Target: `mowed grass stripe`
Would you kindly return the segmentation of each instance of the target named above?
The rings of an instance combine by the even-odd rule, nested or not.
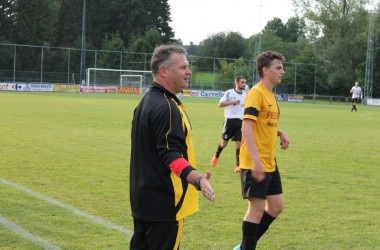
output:
[[[31,195],[47,202],[51,204],[65,209],[75,214],[86,218],[110,229],[113,229],[123,233],[131,236],[133,233],[133,231],[122,227],[113,223],[103,219],[97,216],[92,215],[81,210],[68,205],[51,198],[45,196],[37,192],[31,190],[15,183],[13,183],[4,179],[0,178],[0,183],[2,183],[15,188],[23,191]]]
[[[60,250],[61,248],[44,240],[28,231],[27,230],[8,220],[0,214],[0,224],[4,226],[23,238],[34,243],[35,244],[44,248],[44,249],[55,250]]]

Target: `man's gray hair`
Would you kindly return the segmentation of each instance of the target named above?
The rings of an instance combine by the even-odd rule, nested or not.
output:
[[[173,44],[169,44],[171,45],[161,45],[155,48],[151,59],[151,67],[152,75],[155,76],[158,74],[159,68],[163,63],[166,67],[169,67],[171,62],[171,55],[174,53],[182,54],[186,56],[187,56],[187,54],[186,49],[180,46]]]

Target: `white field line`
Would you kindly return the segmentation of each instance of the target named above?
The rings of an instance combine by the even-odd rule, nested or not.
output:
[[[20,236],[44,248],[44,249],[55,250],[60,250],[61,248],[44,240],[37,236],[31,233],[25,229],[10,221],[0,215],[0,224],[4,226]]]
[[[105,227],[116,230],[123,233],[128,235],[131,236],[133,235],[133,231],[120,226],[96,216],[90,214],[58,201],[54,199],[48,197],[17,184],[11,182],[4,179],[0,178],[0,183],[2,183],[15,188],[23,191],[33,196],[43,200],[51,204],[58,206],[67,210],[77,215],[84,217]]]

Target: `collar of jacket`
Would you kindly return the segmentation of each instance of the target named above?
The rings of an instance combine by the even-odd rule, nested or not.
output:
[[[161,85],[159,83],[153,82],[151,87],[153,91],[158,91],[163,92],[172,98],[176,100],[175,101],[179,104],[177,105],[181,105],[182,104],[180,100],[177,98],[178,97],[166,89]]]

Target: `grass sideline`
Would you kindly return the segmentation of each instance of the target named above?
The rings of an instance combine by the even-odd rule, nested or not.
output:
[[[56,200],[129,229],[133,229],[129,205],[128,188],[131,119],[133,110],[142,96],[109,94],[0,92],[0,178],[22,186]],[[288,132],[291,141],[290,148],[286,151],[278,150],[277,158],[283,178],[285,209],[283,213],[260,241],[258,249],[376,249],[380,244],[379,186],[380,172],[378,168],[380,141],[380,111],[379,107],[358,106],[358,112],[351,114],[349,105],[340,105],[301,103],[280,103],[281,114],[280,127]],[[217,107],[218,99],[184,98],[184,103],[191,121],[198,167],[201,172],[211,169],[217,198],[216,203],[211,203],[200,197],[200,212],[186,219],[181,249],[232,249],[241,239],[241,221],[246,209],[246,201],[241,199],[239,176],[233,173],[234,161],[234,147],[232,143],[225,149],[215,170],[208,165],[219,142],[224,110]],[[0,183],[0,215],[46,241],[65,249],[128,249],[130,237],[115,230],[107,228],[10,186]],[[41,247],[23,238],[0,224],[0,249],[41,249]]]

